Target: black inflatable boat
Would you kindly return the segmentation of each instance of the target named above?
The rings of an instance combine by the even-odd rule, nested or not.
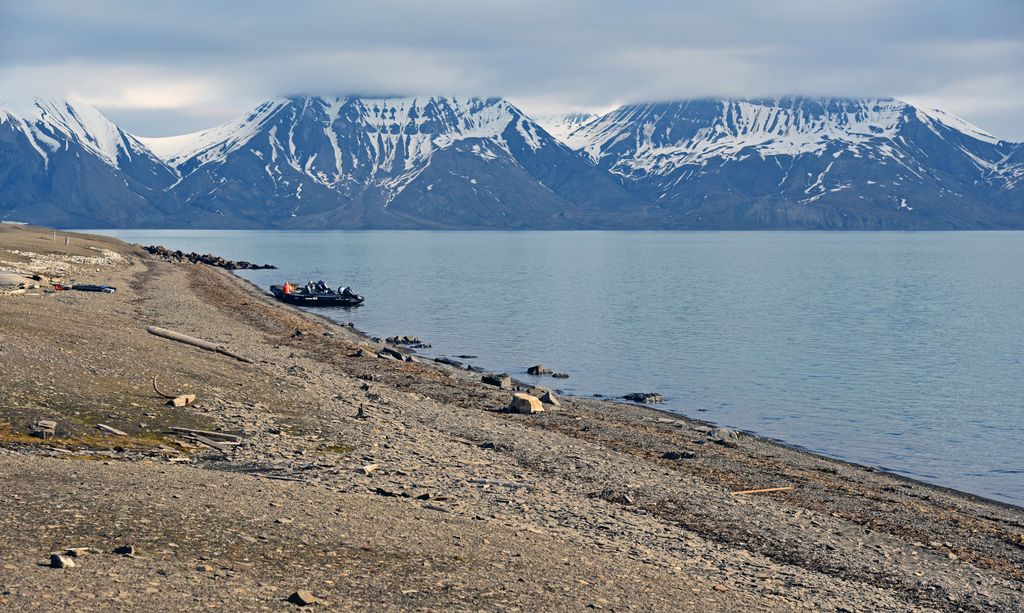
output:
[[[350,288],[346,287],[339,290],[334,290],[320,282],[316,283],[308,283],[304,286],[291,286],[290,291],[286,292],[283,285],[271,285],[270,290],[271,294],[280,301],[295,305],[313,307],[348,307],[360,305],[364,302],[364,297],[353,292]]]

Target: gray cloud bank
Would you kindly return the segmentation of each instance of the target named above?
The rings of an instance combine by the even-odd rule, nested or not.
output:
[[[533,113],[605,109],[625,102],[706,96],[766,96],[790,94],[898,97],[955,113],[1004,138],[1024,141],[1024,3],[1017,0],[948,1],[944,0],[797,0],[714,2],[454,1],[325,2],[321,0],[205,2],[35,0],[0,4],[0,101],[42,95],[75,95],[93,103],[128,130],[150,137],[199,130],[237,115],[266,97],[296,93],[453,94],[502,95]]]

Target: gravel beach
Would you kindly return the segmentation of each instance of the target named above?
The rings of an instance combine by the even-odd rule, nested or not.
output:
[[[111,238],[0,224],[0,270],[28,286],[0,286],[0,561],[0,607],[93,610],[295,610],[311,597],[324,610],[621,610],[1024,611],[1024,510],[839,461],[634,404],[562,396],[533,415],[506,411],[515,390],[484,384],[479,373],[408,356],[413,353],[284,305],[225,270],[200,263],[166,261]],[[153,325],[213,343],[241,359],[149,334]],[[117,287],[115,293],[49,290],[55,280]],[[195,402],[175,407],[164,396],[195,394]]]

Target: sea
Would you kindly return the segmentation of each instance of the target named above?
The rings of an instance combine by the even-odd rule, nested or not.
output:
[[[1013,504],[1024,505],[1024,232],[551,232],[125,230],[100,232],[129,241],[276,265],[278,270],[237,272],[258,286],[320,279],[332,286],[350,286],[367,298],[362,307],[317,310],[321,314],[375,336],[414,335],[431,344],[425,356],[476,356],[460,360],[575,395],[614,398],[633,392],[656,392],[665,396],[665,410],[768,437],[821,454]],[[539,363],[571,376],[563,380],[527,376],[526,368]]]

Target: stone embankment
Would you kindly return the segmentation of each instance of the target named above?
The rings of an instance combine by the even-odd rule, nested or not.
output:
[[[166,261],[200,263],[229,270],[252,270],[277,269],[275,265],[263,264],[256,264],[245,261],[235,261],[209,254],[200,254],[193,252],[184,252],[180,250],[171,250],[162,246],[142,246],[143,250],[150,254]]]

